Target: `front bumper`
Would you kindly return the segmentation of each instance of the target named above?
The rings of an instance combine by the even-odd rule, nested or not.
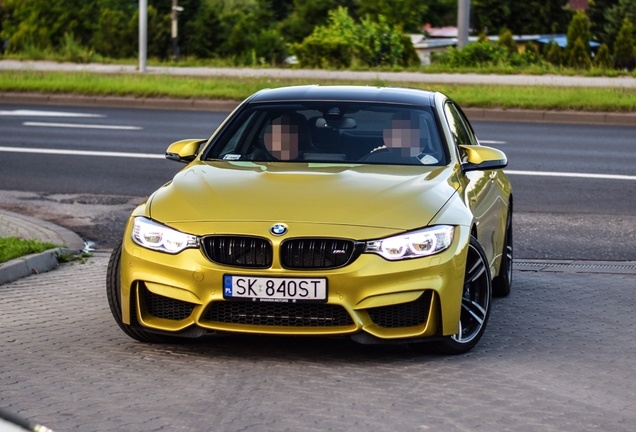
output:
[[[142,248],[131,240],[129,222],[123,244],[121,262],[121,285],[122,321],[127,324],[139,324],[149,330],[179,333],[197,328],[212,331],[290,335],[351,335],[365,332],[377,338],[389,340],[453,335],[458,331],[467,247],[470,236],[468,228],[457,226],[451,247],[441,253],[428,257],[392,262],[373,254],[363,254],[350,264],[339,269],[302,271],[283,269],[277,261],[268,269],[252,269],[231,267],[212,263],[199,249],[187,249],[175,256]],[[248,301],[224,300],[223,295],[223,276],[228,274],[275,277],[325,277],[328,282],[328,298],[326,303],[256,303]],[[272,238],[275,256],[281,239]]]

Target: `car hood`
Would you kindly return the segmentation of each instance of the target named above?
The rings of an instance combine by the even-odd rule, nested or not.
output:
[[[309,223],[387,228],[405,230],[426,226],[458,187],[452,179],[454,171],[451,167],[396,166],[376,165],[349,165],[306,163],[197,162],[185,168],[151,197],[149,212],[150,217],[167,225],[194,222],[244,222]]]

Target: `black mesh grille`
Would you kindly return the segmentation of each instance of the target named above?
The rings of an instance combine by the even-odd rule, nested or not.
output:
[[[367,310],[373,322],[383,328],[396,328],[418,326],[422,325],[427,322],[433,292],[429,290],[424,292],[419,298],[411,302],[388,306],[373,308]]]
[[[355,260],[359,255],[361,251],[361,247],[353,241],[340,239],[305,238],[287,240],[281,244],[281,259],[283,267],[290,269],[329,269],[341,267],[349,264]]]
[[[257,237],[227,236],[210,236],[203,239],[204,252],[208,258],[215,263],[232,266],[251,268],[267,268],[271,266],[273,253],[271,243],[265,239]]]
[[[182,320],[187,318],[191,315],[195,305],[191,303],[186,302],[166,297],[155,294],[146,289],[144,284],[140,283],[140,289],[144,300],[146,312],[150,315],[154,317],[172,320]]]
[[[214,322],[251,325],[268,326],[303,327],[324,327],[347,326],[354,324],[351,317],[343,307],[336,305],[309,303],[276,303],[254,302],[219,301],[211,304],[205,315],[206,320]]]

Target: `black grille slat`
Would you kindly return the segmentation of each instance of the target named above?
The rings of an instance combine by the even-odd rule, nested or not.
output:
[[[143,283],[141,282],[140,287],[143,296],[145,309],[149,315],[154,317],[177,321],[185,319],[191,315],[195,305],[191,303],[186,302],[154,294],[147,289]]]
[[[397,328],[419,326],[425,324],[428,320],[429,311],[432,298],[432,291],[426,290],[419,298],[414,301],[406,303],[367,309],[370,317],[373,322],[383,328]]]
[[[276,303],[256,302],[218,301],[212,303],[205,314],[205,321],[233,324],[264,326],[305,327],[328,327],[349,326],[353,325],[353,320],[346,310],[342,306],[316,303]]]
[[[271,243],[266,239],[257,237],[229,236],[208,236],[203,239],[203,245],[204,253],[210,261],[220,264],[232,266],[251,268],[269,268],[272,264],[272,259],[273,255]]]
[[[360,255],[362,245],[350,240],[314,238],[304,238],[302,239],[291,239],[284,241],[281,245],[282,267],[290,269],[330,269],[342,267],[351,263]]]

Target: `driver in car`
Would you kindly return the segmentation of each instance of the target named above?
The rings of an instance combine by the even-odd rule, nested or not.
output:
[[[423,153],[422,148],[421,137],[420,120],[419,115],[406,111],[400,111],[392,116],[391,122],[390,126],[384,129],[383,134],[384,145],[375,148],[369,153],[373,153],[379,150],[386,149],[394,149],[399,150],[399,155],[403,157],[416,157],[423,164],[434,164],[439,162],[434,156]]]

